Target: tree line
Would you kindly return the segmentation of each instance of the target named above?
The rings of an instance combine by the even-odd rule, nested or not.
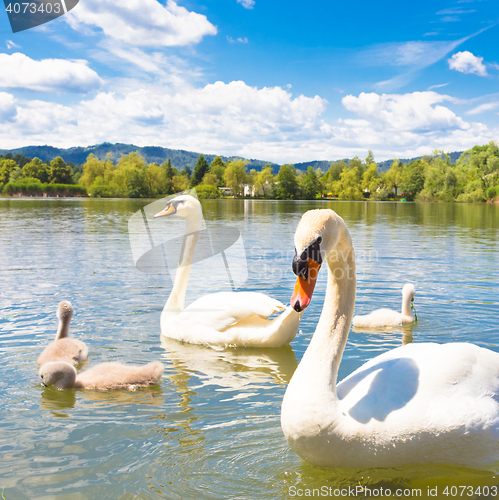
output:
[[[60,156],[48,163],[18,155],[0,155],[0,192],[6,194],[46,192],[85,194],[95,197],[136,197],[153,198],[195,188],[200,198],[218,198],[224,195],[277,199],[304,199],[335,198],[349,200],[380,200],[401,199],[421,201],[444,201],[477,202],[499,198],[499,145],[492,140],[489,144],[474,147],[463,153],[456,163],[452,163],[448,154],[438,151],[405,164],[395,159],[387,172],[380,172],[371,150],[365,159],[356,157],[348,161],[333,162],[326,172],[310,167],[305,171],[299,171],[291,164],[283,164],[276,173],[269,163],[259,172],[253,169],[247,172],[246,161],[238,159],[225,162],[219,155],[210,164],[201,153],[193,170],[187,167],[179,171],[169,160],[160,165],[156,163],[148,164],[138,152],[125,155],[115,164],[109,155],[101,161],[91,153],[83,165],[66,164]]]

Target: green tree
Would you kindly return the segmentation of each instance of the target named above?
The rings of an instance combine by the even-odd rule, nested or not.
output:
[[[25,165],[23,169],[23,176],[26,177],[38,179],[43,183],[49,183],[51,176],[51,171],[49,165],[43,163],[40,159],[35,157],[32,161]]]
[[[155,197],[159,194],[166,194],[167,186],[163,168],[158,165],[153,163],[148,165],[145,169],[145,176],[144,181],[150,196]]]
[[[192,176],[190,180],[190,188],[194,187],[201,183],[205,174],[208,173],[210,167],[203,154],[200,154],[195,166]]]
[[[210,168],[210,172],[216,176],[217,178],[217,187],[219,187],[223,186],[224,180],[224,174],[226,165],[225,164],[220,156],[216,156],[212,162]]]
[[[17,163],[14,160],[10,159],[1,159],[0,162],[0,183],[5,184],[9,182],[10,176],[13,171],[18,167]]]
[[[103,161],[99,160],[94,154],[90,154],[87,158],[87,160],[82,166],[83,173],[79,180],[79,183],[87,188],[91,194],[91,189],[90,189],[97,177],[101,177],[101,182],[104,184],[108,184],[113,180],[114,172],[116,168],[109,156]]]
[[[192,172],[191,168],[187,165],[186,165],[184,169],[180,172],[180,174],[185,176],[188,180],[191,178]]]
[[[184,191],[188,188],[189,182],[187,175],[180,174],[173,176],[173,191],[176,193]]]
[[[398,190],[402,182],[403,166],[399,160],[395,159],[392,164],[388,172],[383,175],[383,180],[385,184],[388,189],[395,189],[395,196],[399,195],[398,194]]]
[[[334,186],[340,179],[341,174],[344,169],[348,169],[348,165],[342,160],[338,162],[333,162],[326,173],[323,178],[323,182],[325,187],[328,192],[335,190]]]
[[[361,184],[361,180],[358,168],[355,166],[352,168],[347,168],[342,171],[339,180],[334,185],[334,189],[338,194],[339,198],[349,200],[360,200],[364,199],[362,192],[360,188]]]
[[[299,186],[296,171],[293,165],[285,164],[281,166],[277,178],[276,197],[280,199],[297,199],[299,194]]]
[[[378,173],[378,165],[375,163],[369,163],[363,174],[362,179],[362,183],[361,185],[363,190],[367,190],[369,193],[373,193],[377,190],[380,185],[380,177]]]
[[[20,167],[13,168],[15,169],[11,171],[9,179],[9,182],[16,182],[20,181],[23,177],[23,173],[21,168]]]
[[[271,197],[274,191],[275,183],[275,177],[273,174],[273,169],[270,164],[266,164],[266,165],[260,172],[256,174],[254,181],[255,195],[267,198]]]
[[[212,199],[219,198],[221,197],[221,193],[219,189],[216,187],[217,186],[200,184],[195,188],[196,192],[197,195],[199,199]],[[210,174],[205,174],[208,175]]]
[[[402,177],[401,185],[401,189],[409,200],[414,200],[419,193],[424,189],[425,179],[425,172],[429,167],[429,163],[421,159],[416,159],[405,166]]]
[[[300,190],[302,199],[316,199],[318,195],[321,191],[322,186],[320,180],[312,166],[309,166],[306,173],[303,177],[301,181],[301,185]]]
[[[243,185],[246,180],[246,170],[245,166],[249,162],[238,159],[237,160],[229,161],[226,166],[224,174],[225,186],[231,188],[235,196],[241,196],[244,191]]]
[[[216,175],[213,173],[209,172],[204,175],[204,176],[202,180],[202,184],[204,185],[211,186],[218,188],[218,179]]]
[[[73,172],[70,166],[65,163],[61,157],[55,157],[50,164],[50,173],[51,183],[66,184],[71,184],[73,181]]]
[[[112,180],[118,185],[122,196],[137,197],[146,197],[150,195],[145,173],[146,165],[145,159],[137,152],[132,152],[127,155],[122,155],[111,177],[108,178],[104,177],[104,181],[108,183]]]
[[[174,175],[178,175],[178,172],[176,168],[172,166],[170,157],[168,161],[163,163],[162,166],[164,174],[165,183],[164,186],[164,193],[169,195],[174,193],[173,182]]]

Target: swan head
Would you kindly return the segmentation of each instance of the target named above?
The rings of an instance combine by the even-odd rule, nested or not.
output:
[[[70,322],[71,319],[73,315],[73,309],[71,303],[68,301],[61,301],[58,306],[57,313],[56,312],[57,318],[61,321],[66,322]]]
[[[323,263],[333,252],[345,231],[346,227],[342,218],[330,209],[309,210],[302,216],[295,233],[295,255],[292,266],[294,273],[298,276],[291,300],[291,305],[298,313],[306,308],[310,303],[320,268]]]
[[[60,390],[72,387],[76,379],[76,370],[70,363],[63,361],[51,361],[53,362],[48,362],[42,365],[39,371],[39,375],[42,381],[42,385],[47,386],[47,387],[53,385],[56,389]]]
[[[155,214],[154,218],[170,215],[177,215],[184,218],[188,218],[194,215],[198,217],[202,214],[201,204],[197,199],[189,195],[180,195],[168,201],[165,209]]]
[[[416,292],[414,286],[415,285],[407,283],[409,284],[405,284],[402,290],[402,294],[404,298],[408,298],[410,301],[414,301],[414,297]]]

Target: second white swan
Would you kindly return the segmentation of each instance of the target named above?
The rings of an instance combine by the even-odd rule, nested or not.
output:
[[[413,343],[389,351],[370,360],[337,385],[338,370],[348,336],[354,309],[356,284],[354,251],[349,233],[341,217],[331,210],[312,210],[303,215],[295,234],[296,256],[292,266],[298,277],[291,303],[299,312],[309,305],[319,269],[323,261],[327,262],[328,279],[324,305],[315,333],[286,391],[282,406],[281,423],[284,434],[291,448],[305,460],[315,465],[346,468],[395,467],[412,463],[436,463],[480,468],[493,467],[499,462],[499,353],[467,343]]]
[[[415,291],[414,285],[407,283],[402,290],[402,307],[401,312],[388,309],[378,309],[366,315],[360,315],[354,316],[352,322],[355,327],[364,327],[373,328],[387,326],[397,326],[407,324],[414,322],[414,316],[411,310],[411,303],[414,301]]]
[[[201,205],[197,199],[189,195],[181,195],[168,202],[166,208],[154,216],[178,215],[186,220],[186,233],[184,237],[183,254],[178,266],[172,291],[161,314],[161,332],[163,336],[190,343],[217,346],[278,347],[288,344],[294,339],[300,323],[301,315],[288,306],[284,306],[281,302],[261,293],[251,292],[222,292],[203,296],[184,309],[186,291],[202,220],[202,212]],[[282,312],[275,319],[267,320],[270,316],[278,312]]]

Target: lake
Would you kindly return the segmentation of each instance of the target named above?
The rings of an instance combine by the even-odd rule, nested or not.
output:
[[[214,349],[171,341],[160,343],[160,314],[171,289],[171,277],[164,273],[144,273],[134,267],[127,226],[132,215],[153,200],[59,199],[0,199],[0,391],[2,402],[0,429],[0,487],[6,500],[39,498],[72,499],[294,499],[299,489],[331,487],[332,491],[361,485],[392,492],[391,498],[406,498],[419,488],[425,498],[429,488],[445,499],[444,487],[473,486],[473,498],[493,498],[475,493],[479,487],[499,485],[499,476],[494,472],[433,465],[368,470],[322,469],[308,465],[289,449],[280,428],[280,406],[286,387],[313,334],[322,308],[327,273],[322,272],[311,305],[306,309],[299,332],[291,346],[279,349]],[[379,307],[400,308],[402,285],[410,281],[416,286],[417,325],[380,331],[351,331],[339,373],[339,381],[369,359],[406,342],[471,342],[499,352],[499,205],[223,200],[207,200],[202,202],[206,222],[225,224],[240,231],[246,256],[247,278],[239,289],[264,292],[288,304],[295,279],[290,266],[294,254],[293,233],[302,214],[311,208],[331,208],[343,217],[351,233],[357,257],[357,314],[363,314]],[[160,359],[167,367],[160,385],[137,391],[58,391],[40,386],[36,359],[57,330],[56,307],[63,298],[72,301],[75,312],[69,333],[89,345],[88,367],[105,360],[142,364]],[[201,265],[189,282],[187,303],[208,292],[226,288],[229,281]]]

